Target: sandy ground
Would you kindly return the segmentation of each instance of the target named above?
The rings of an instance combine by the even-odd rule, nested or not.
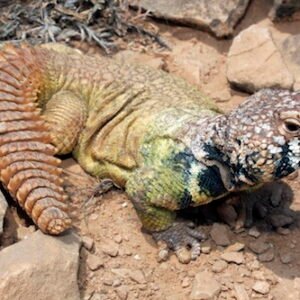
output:
[[[69,180],[73,182],[72,196],[73,216],[77,230],[85,239],[86,246],[82,248],[78,283],[80,287],[82,299],[156,299],[178,300],[189,299],[195,275],[200,271],[207,270],[213,273],[212,267],[224,251],[224,247],[217,246],[210,240],[204,244],[210,247],[209,254],[203,254],[196,260],[187,265],[180,264],[173,254],[168,261],[161,263],[157,262],[157,248],[151,237],[141,232],[141,225],[131,204],[122,191],[112,191],[101,197],[91,197],[98,182],[84,174],[72,160],[68,159],[63,163],[69,174]],[[226,58],[232,39],[218,40],[209,34],[184,27],[153,22],[173,51],[162,50],[157,47],[140,47],[133,42],[127,46],[128,50],[116,54],[120,59],[145,62],[182,77],[196,85],[206,94],[216,100],[224,111],[229,111],[243,101],[247,95],[231,89],[226,81]],[[251,299],[280,299],[281,292],[288,298],[289,289],[285,294],[283,286],[288,288],[300,279],[300,264],[299,260],[300,250],[300,229],[293,225],[285,235],[270,231],[260,233],[259,239],[272,244],[274,258],[269,262],[258,261],[258,256],[249,249],[248,245],[257,239],[248,235],[247,230],[236,234],[229,230],[230,243],[242,242],[246,245],[243,253],[245,260],[242,264],[228,264],[224,270],[214,274],[222,286],[218,299],[245,299],[238,295],[236,286],[242,286]],[[256,0],[251,3],[246,16],[237,27],[235,35],[252,24],[259,23],[269,27],[271,23],[266,17],[270,7],[270,1],[262,1]],[[285,23],[271,27],[278,41],[291,33],[295,33],[300,27],[299,23]],[[300,212],[299,178],[289,182],[294,192],[293,210]],[[272,289],[264,295],[253,291],[252,287],[256,281],[266,281]],[[282,257],[287,254],[291,257],[288,262],[282,263]],[[206,231],[210,230],[211,226],[206,226]],[[279,286],[279,291],[275,290]]]

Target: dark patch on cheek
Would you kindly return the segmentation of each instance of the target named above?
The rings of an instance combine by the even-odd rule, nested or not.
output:
[[[222,163],[223,164],[227,164],[229,163],[229,159],[228,157],[224,157],[224,153],[222,153],[219,149],[212,145],[208,144],[204,144],[203,146],[203,150],[207,153],[207,157],[208,159],[217,161]]]
[[[279,179],[284,177],[292,173],[296,170],[294,167],[292,167],[290,160],[288,156],[289,152],[289,146],[287,145],[283,145],[282,148],[282,157],[278,164],[277,162],[275,173],[274,174],[275,178],[277,178]]]
[[[195,158],[189,149],[185,149],[185,151],[177,153],[174,157],[172,163],[175,165],[173,166],[179,165],[181,168],[190,169],[192,164],[195,160]]]
[[[296,169],[291,166],[289,158],[285,156],[280,161],[277,167],[276,168],[275,175],[274,173],[275,178],[279,179],[284,177],[294,172],[295,170]]]
[[[200,192],[204,192],[207,196],[213,197],[217,197],[227,192],[222,180],[221,177],[219,170],[216,166],[211,166],[206,169],[202,170],[201,171],[198,175],[198,183]]]

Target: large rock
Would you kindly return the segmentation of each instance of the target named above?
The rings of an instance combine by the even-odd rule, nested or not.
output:
[[[7,203],[5,198],[2,192],[0,190],[0,235],[2,234],[3,230],[3,223],[5,215],[7,208]]]
[[[269,16],[273,21],[277,21],[285,18],[294,16],[295,19],[300,19],[300,1],[298,0],[274,0],[274,3],[272,8],[269,14]]]
[[[243,16],[249,3],[249,0],[225,0],[221,1],[213,0],[204,0],[200,1],[192,0],[131,0],[130,3],[134,6],[140,6],[145,10],[149,11],[156,17],[169,20],[186,25],[195,26],[213,32],[218,37],[223,37],[232,34],[234,27],[242,16]]]
[[[279,44],[279,49],[287,66],[289,70],[293,75],[295,80],[293,88],[295,90],[300,90],[300,54],[299,56],[300,50],[300,34],[296,35],[292,35],[283,40],[283,42]]]
[[[73,300],[80,299],[77,283],[77,278],[80,241],[72,232],[61,237],[54,237],[45,235],[38,231],[33,234],[29,238],[4,249],[0,253],[0,290],[1,300],[20,300],[51,300],[56,299]]]
[[[240,33],[234,40],[228,54],[227,67],[227,77],[230,83],[245,91],[254,92],[263,88],[283,88],[290,89],[293,85],[294,78],[287,68],[278,49],[273,41],[271,33],[268,28],[261,27],[258,25],[253,25]]]

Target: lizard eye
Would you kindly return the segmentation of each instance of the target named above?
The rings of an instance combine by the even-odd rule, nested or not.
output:
[[[289,119],[291,120],[285,120],[284,122],[284,126],[283,126],[286,132],[293,134],[295,134],[300,132],[300,124],[295,120]]]

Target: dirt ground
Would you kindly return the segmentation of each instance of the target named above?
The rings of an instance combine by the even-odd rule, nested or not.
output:
[[[203,254],[196,260],[187,265],[180,264],[173,254],[167,262],[157,263],[157,247],[149,236],[141,232],[141,225],[130,202],[122,192],[111,192],[102,197],[86,200],[93,189],[84,190],[86,186],[96,186],[96,181],[91,185],[85,183],[84,175],[78,176],[73,174],[69,177],[78,184],[78,190],[73,193],[77,200],[73,202],[76,225],[81,235],[85,236],[86,248],[82,249],[79,277],[79,283],[83,299],[161,299],[176,300],[189,299],[195,274],[204,270],[211,272],[213,264],[218,261],[224,247],[216,246],[211,240],[205,243],[210,247],[209,254]],[[227,111],[238,105],[247,95],[231,89],[226,81],[226,58],[232,39],[218,40],[209,34],[184,27],[153,22],[153,26],[158,27],[163,38],[171,47],[172,51],[163,50],[156,47],[140,47],[133,42],[128,44],[127,50],[117,54],[120,59],[146,63],[182,77],[194,84],[218,102],[221,108]],[[224,271],[216,272],[216,277],[222,284],[221,292],[217,299],[281,299],[282,295],[288,299],[296,299],[290,287],[300,279],[300,264],[299,259],[300,229],[294,226],[282,234],[270,231],[260,233],[259,239],[271,244],[274,256],[269,262],[258,261],[258,256],[247,246],[257,239],[247,234],[247,230],[237,233],[229,232],[232,245],[238,242],[245,244],[244,256],[246,260],[241,264],[228,264]],[[245,17],[237,27],[235,34],[255,23],[260,23],[271,28],[277,42],[288,34],[299,32],[300,23],[285,23],[273,25],[266,17],[270,7],[269,1],[252,1]],[[293,210],[300,212],[300,178],[288,182],[294,191]],[[267,281],[272,291],[264,294],[252,291],[252,286],[258,281]],[[64,163],[68,170],[81,174],[77,165],[69,160]],[[243,287],[249,298],[237,291],[239,286]],[[290,259],[284,260],[284,256],[290,256]]]
[[[229,263],[223,271],[213,271],[212,266],[219,260],[226,247],[217,246],[211,239],[203,243],[209,250],[202,253],[198,259],[186,265],[179,263],[173,254],[168,261],[159,263],[157,259],[157,247],[150,236],[141,232],[141,224],[130,202],[122,191],[112,191],[100,197],[91,197],[98,182],[84,174],[72,159],[68,159],[63,162],[68,179],[73,183],[72,197],[73,217],[75,221],[76,230],[84,237],[84,246],[81,251],[79,276],[78,280],[82,299],[127,299],[180,300],[189,299],[195,275],[200,271],[207,270],[213,274],[221,284],[221,291],[217,299],[281,299],[281,295],[290,300],[289,294],[294,295],[293,284],[300,283],[300,229],[296,225],[281,233],[270,231],[260,232],[259,238],[248,235],[248,229],[237,233],[228,229],[231,245],[240,242],[246,246],[243,251],[244,262],[240,264]],[[120,60],[146,63],[182,77],[196,85],[206,94],[216,100],[224,111],[229,111],[243,101],[247,95],[231,89],[226,79],[226,58],[232,39],[218,40],[211,35],[201,31],[175,25],[168,25],[152,21],[152,25],[158,28],[162,37],[171,47],[171,52],[154,45],[142,47],[133,41],[127,45],[127,49],[116,54]],[[235,35],[252,24],[260,23],[271,28],[277,41],[283,39],[287,34],[299,32],[300,22],[284,23],[273,25],[267,17],[271,2],[257,0],[252,2],[245,17],[236,28]],[[274,256],[269,262],[258,260],[258,255],[249,249],[249,244],[258,239],[271,245]],[[293,210],[297,211],[298,219],[300,215],[300,177],[288,182],[294,191]],[[255,292],[252,288],[257,281],[263,281],[268,283],[270,290],[266,293]],[[249,298],[238,291],[241,286],[248,293]],[[211,224],[204,229],[209,232]],[[91,48],[88,52],[94,52]]]

